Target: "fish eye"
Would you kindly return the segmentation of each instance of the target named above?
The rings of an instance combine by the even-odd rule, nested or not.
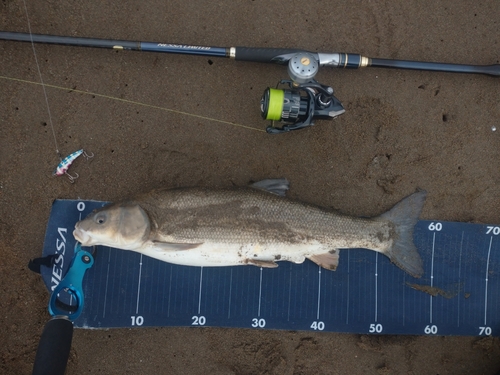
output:
[[[95,222],[99,224],[104,224],[106,220],[106,219],[105,215],[98,215],[97,217],[96,215]]]

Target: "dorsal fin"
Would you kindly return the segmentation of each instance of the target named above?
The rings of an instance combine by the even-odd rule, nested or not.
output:
[[[284,178],[279,179],[267,179],[253,183],[250,187],[262,190],[281,196],[285,196],[287,190],[289,190],[289,181]]]

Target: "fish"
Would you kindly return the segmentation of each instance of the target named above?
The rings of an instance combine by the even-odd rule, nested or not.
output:
[[[301,264],[307,259],[328,270],[335,270],[338,266],[340,249],[362,248],[376,251],[388,257],[394,264],[413,277],[421,277],[423,273],[423,262],[413,241],[413,229],[418,220],[426,198],[426,191],[420,190],[405,198],[387,212],[372,218],[364,218],[349,216],[331,209],[288,198],[284,195],[289,188],[289,182],[285,179],[268,179],[243,187],[213,189],[198,187],[165,189],[157,189],[133,198],[109,204],[95,210],[84,219],[76,223],[73,235],[83,246],[102,245],[124,250],[134,251],[159,260],[180,265],[209,267],[247,265],[269,268],[277,267],[280,260]]]

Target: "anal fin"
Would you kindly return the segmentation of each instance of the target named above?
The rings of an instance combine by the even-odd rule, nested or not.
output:
[[[339,257],[339,250],[332,250],[332,251],[322,254],[318,254],[307,257],[309,259],[315,263],[323,268],[330,270],[335,271],[338,265]]]

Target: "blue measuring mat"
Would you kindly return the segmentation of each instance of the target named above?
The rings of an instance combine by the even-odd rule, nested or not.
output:
[[[309,260],[300,265],[279,261],[279,268],[272,269],[249,266],[217,267],[192,267],[169,264],[134,252],[99,246],[94,254],[95,263],[87,272],[83,284],[85,306],[74,326],[81,328],[95,328],[161,326],[206,326],[342,332],[364,334],[387,334],[500,336],[500,226],[450,222],[419,221],[414,230],[414,241],[424,261],[424,275],[420,280],[411,277],[394,265],[384,256],[373,251],[362,249],[341,250],[337,271],[324,270]],[[57,254],[52,268],[42,267],[42,275],[49,292],[54,289],[65,274],[73,256],[75,243],[72,233],[75,223],[106,203],[96,201],[56,200],[53,205],[46,232],[43,255]]]

